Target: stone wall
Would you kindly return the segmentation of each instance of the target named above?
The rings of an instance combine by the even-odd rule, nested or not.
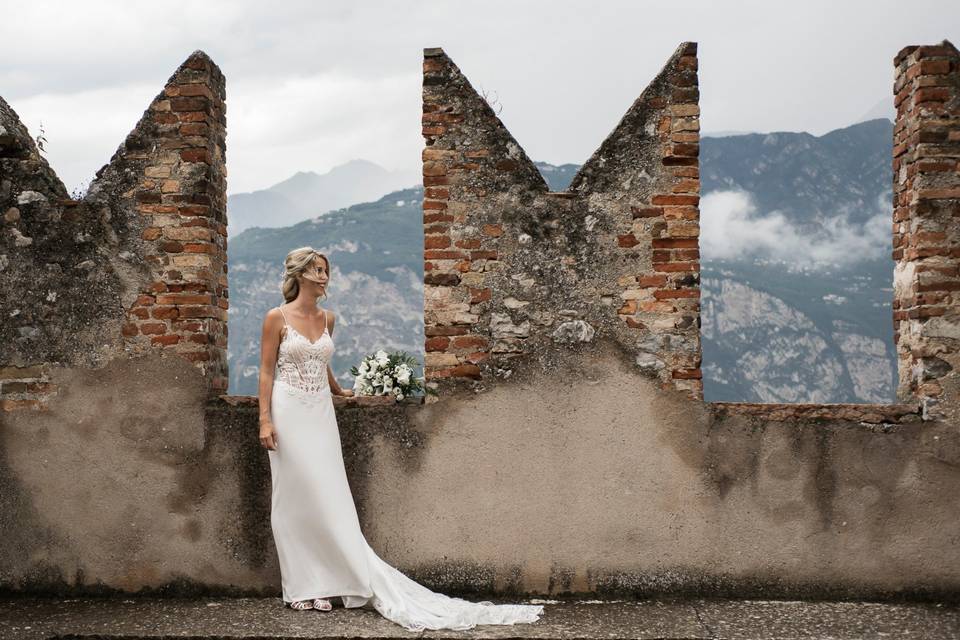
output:
[[[894,304],[895,337],[899,358],[899,399],[919,399],[925,418],[941,418],[960,425],[960,385],[956,376],[960,363],[960,306],[957,295],[960,290],[960,142],[960,52],[946,40],[938,46],[907,46],[896,56],[894,89],[897,118],[894,133],[893,185],[895,197],[894,226],[895,291]]]
[[[560,350],[587,350],[595,339],[608,335],[622,346],[624,357],[632,360],[638,373],[656,379],[663,388],[681,389],[694,398],[702,398],[699,287],[699,118],[696,43],[683,43],[573,180],[567,192],[550,192],[540,173],[490,108],[442,49],[424,50],[423,87],[426,376],[434,386],[465,379],[487,382],[521,374],[522,369],[554,367]]]
[[[949,322],[958,310],[949,288],[955,163],[957,56],[951,47],[910,47],[896,60],[915,87],[898,123],[897,165],[897,342],[911,376],[899,404],[797,405],[703,403],[699,397],[698,270],[696,239],[696,65],[693,45],[685,42],[563,194],[550,194],[519,147],[444,54],[428,49],[424,65],[427,304],[429,379],[444,391],[430,405],[335,399],[349,480],[366,538],[381,557],[428,586],[451,593],[748,596],[871,598],[957,598],[960,592],[960,433],[956,416],[956,345]],[[0,103],[3,231],[3,341],[0,457],[0,591],[45,593],[280,594],[280,576],[270,528],[270,462],[257,440],[257,399],[215,395],[222,369],[223,257],[223,76],[198,52],[176,74],[82,202],[71,201],[6,103]]]
[[[601,340],[587,353],[562,352],[557,371],[536,373],[524,384],[503,383],[480,393],[449,395],[430,405],[365,406],[338,399],[335,403],[350,484],[367,541],[381,557],[430,587],[450,593],[737,596],[843,598],[957,598],[960,594],[960,524],[960,437],[954,424],[921,421],[909,408],[840,406],[775,408],[698,403],[679,393],[664,393],[653,379],[639,377],[612,340]],[[256,398],[225,398],[204,402],[199,372],[184,359],[138,358],[113,360],[102,369],[64,371],[57,380],[67,392],[52,398],[49,410],[8,413],[0,441],[0,592],[211,594],[280,596],[280,575],[271,531],[269,460],[257,441]],[[163,389],[152,383],[176,376],[184,383]]]
[[[227,303],[226,254],[224,76],[203,52],[196,52],[176,71],[110,161],[100,170],[81,200],[72,200],[12,108],[0,97],[0,211],[4,211],[0,239],[0,310],[5,320],[0,326],[0,405],[3,409],[42,408],[57,386],[51,382],[51,367],[100,367],[112,359],[159,350],[196,363],[213,395],[226,391]]]

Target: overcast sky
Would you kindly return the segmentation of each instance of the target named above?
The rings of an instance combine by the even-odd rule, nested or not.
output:
[[[222,2],[210,0],[143,2],[0,0],[0,92],[36,136],[43,122],[48,158],[70,190],[88,181],[109,158],[171,74],[194,49],[205,50],[227,77],[229,193],[265,188],[303,169],[322,172],[353,158],[366,158],[391,169],[417,169],[422,142],[419,124],[422,48],[442,46],[475,86],[495,94],[502,107],[500,117],[532,158],[556,163],[585,161],[682,40],[698,41],[703,132],[804,130],[818,135],[860,120],[892,97],[892,58],[903,45],[938,43],[945,37],[960,45],[960,1],[730,2],[497,1],[406,1]]]

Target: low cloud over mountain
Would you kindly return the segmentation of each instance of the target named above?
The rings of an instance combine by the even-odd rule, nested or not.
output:
[[[893,347],[890,170],[892,122],[880,118],[818,136],[790,132],[704,137],[701,142],[702,345],[705,398],[709,401],[802,402],[881,402],[895,399],[896,359]],[[325,304],[339,315],[334,368],[342,385],[353,386],[348,371],[363,355],[379,348],[407,351],[423,360],[422,187],[395,191],[370,202],[326,213],[329,202],[341,202],[365,188],[381,189],[392,180],[407,180],[360,161],[326,175],[300,174],[252,197],[247,224],[261,224],[232,237],[229,254],[231,290],[230,331],[231,393],[256,394],[260,322],[267,309],[282,302],[278,289],[283,256],[291,249],[309,244],[329,253],[332,263],[330,298]],[[552,190],[565,190],[579,166],[537,163]],[[231,233],[237,230],[238,196],[231,198]]]

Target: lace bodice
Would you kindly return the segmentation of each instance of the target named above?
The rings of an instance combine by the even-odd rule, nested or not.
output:
[[[334,343],[326,327],[326,316],[324,312],[324,332],[314,343],[298,332],[284,319],[286,330],[280,342],[274,380],[286,386],[289,391],[308,400],[323,398],[322,392],[329,391],[327,367],[334,351]],[[282,315],[284,310],[280,309]]]

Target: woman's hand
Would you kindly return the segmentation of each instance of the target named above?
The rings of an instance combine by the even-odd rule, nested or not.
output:
[[[337,395],[339,395],[343,397],[350,397],[354,396],[354,394],[353,390],[347,389],[342,389],[342,387]]]
[[[269,450],[276,450],[278,440],[276,431],[271,421],[266,421],[261,423],[259,437],[260,442],[263,447]]]

